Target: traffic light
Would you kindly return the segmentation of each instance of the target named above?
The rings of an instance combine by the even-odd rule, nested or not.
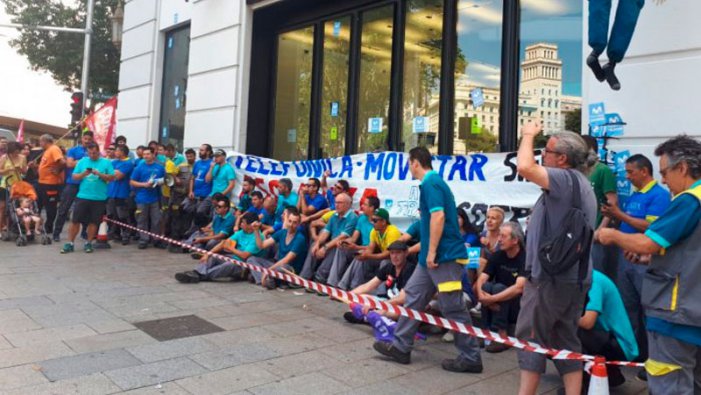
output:
[[[75,124],[81,120],[83,114],[84,102],[84,97],[83,92],[74,92],[71,97],[72,102],[71,103],[71,112],[70,110],[71,118],[71,125]]]

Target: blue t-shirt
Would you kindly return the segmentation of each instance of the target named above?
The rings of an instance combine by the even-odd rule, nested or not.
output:
[[[147,182],[154,179],[163,178],[165,175],[165,170],[164,166],[156,162],[149,165],[145,162],[142,162],[142,164],[136,167],[132,173],[131,180],[138,182]],[[134,188],[136,192],[135,197],[135,202],[138,204],[150,204],[158,202],[160,199],[160,187],[138,187]]]
[[[302,233],[297,232],[289,244],[285,244],[286,238],[288,232],[286,228],[273,233],[272,237],[277,244],[277,260],[281,260],[291,252],[295,253],[295,257],[291,264],[294,269],[295,273],[300,273],[304,264],[307,253],[307,245],[306,240]]]
[[[338,212],[336,212],[332,215],[322,232],[330,232],[330,237],[328,240],[336,239],[335,238],[342,234],[347,236],[351,236],[355,230],[358,219],[358,216],[353,211],[349,211],[342,217],[340,217]]]
[[[325,197],[320,194],[317,193],[312,199],[309,194],[305,194],[304,196],[307,206],[312,206],[318,211],[329,207]]]
[[[218,214],[214,216],[212,223],[212,229],[214,234],[218,234],[222,233],[226,235],[226,236],[230,236],[233,230],[235,223],[236,218],[230,211],[223,217]]]
[[[692,235],[701,219],[701,204],[698,198],[688,193],[684,193],[676,196],[672,201],[667,210],[654,222],[650,225],[644,234],[663,248],[668,248],[687,238]],[[646,329],[696,345],[701,347],[701,327],[671,323],[662,319],[647,316],[646,323]],[[693,184],[690,189],[701,186],[701,180]]]
[[[107,200],[107,188],[108,183],[104,181],[96,175],[90,174],[83,178],[80,182],[79,190],[77,194],[77,198],[96,201],[103,201]],[[94,161],[86,156],[77,163],[74,170],[76,174],[83,173],[86,169],[90,168],[104,174],[114,175],[114,169],[111,162],[107,159],[103,158],[99,158]]]
[[[361,214],[358,218],[356,226],[356,230],[360,232],[361,239],[359,245],[366,246],[370,244],[370,234],[374,227],[367,215]]]
[[[326,198],[328,206],[329,209],[334,210],[335,210],[335,197],[332,192],[331,189],[327,189],[326,194]]]
[[[251,207],[252,201],[252,197],[248,194],[242,194],[239,199],[238,209],[239,207],[241,211],[246,211]]]
[[[77,162],[87,155],[87,151],[82,145],[78,145],[69,149],[66,154],[66,157],[74,159],[76,162],[77,167]],[[82,182],[73,180],[72,175],[74,171],[74,168],[70,168],[66,167],[65,171],[66,183],[71,184],[78,185]]]
[[[637,219],[644,219],[651,223],[664,213],[670,203],[671,198],[670,193],[653,180],[650,184],[632,194],[627,200],[625,204],[624,210],[626,214]],[[640,232],[626,222],[621,222],[619,229],[621,232],[631,234]]]
[[[253,213],[260,218],[260,215],[265,213],[266,210],[263,207],[257,208],[253,206],[251,206],[245,211]]]
[[[215,165],[212,171],[212,190],[209,196],[212,196],[217,193],[221,193],[225,191],[228,186],[231,180],[235,180],[235,172],[232,166],[227,163],[223,165]]]
[[[467,252],[459,230],[457,219],[457,212],[453,194],[443,179],[434,171],[429,171],[424,177],[420,185],[420,203],[419,207],[421,220],[421,247],[419,255],[419,264],[425,267],[430,239],[430,219],[433,212],[441,211],[445,212],[445,222],[442,236],[439,242],[436,254],[436,263],[450,262],[467,259]]]
[[[109,198],[125,199],[128,198],[131,190],[129,183],[134,166],[133,161],[129,159],[123,160],[114,159],[112,163],[114,170],[123,174],[125,176],[120,180],[116,179],[109,184],[107,194]]]
[[[639,352],[636,339],[626,310],[619,292],[615,284],[605,275],[597,270],[593,270],[591,287],[588,293],[589,299],[585,310],[598,312],[598,316],[595,324],[595,328],[606,332],[614,334],[627,359],[632,360],[638,356]]]
[[[255,234],[253,232],[247,233],[243,230],[239,230],[233,234],[229,239],[236,242],[235,248],[241,251],[250,253],[255,256],[260,256],[263,251],[257,246]],[[234,253],[234,257],[239,260],[243,260],[242,258],[237,256]],[[263,239],[262,233],[260,238]]]
[[[421,222],[419,221],[414,221],[409,227],[406,231],[405,233],[409,235],[410,235],[413,240],[420,241],[421,235],[420,236],[421,228]]]
[[[469,244],[471,248],[472,247],[481,247],[480,236],[474,233],[467,233],[463,235],[462,236],[464,243]]]
[[[280,220],[283,212],[286,207],[296,207],[298,202],[298,194],[295,192],[290,192],[290,194],[286,197],[281,194],[278,197],[278,201],[277,208],[275,214],[276,220]]]
[[[199,198],[203,198],[209,196],[212,190],[212,182],[206,182],[206,174],[208,173],[211,163],[212,159],[208,159],[204,160],[199,160],[194,163],[192,171],[193,180],[193,192],[195,196]]]
[[[261,220],[261,223],[265,225],[272,226],[275,224],[275,219],[274,214],[272,214],[266,210],[263,210],[262,215],[263,213],[263,216]]]

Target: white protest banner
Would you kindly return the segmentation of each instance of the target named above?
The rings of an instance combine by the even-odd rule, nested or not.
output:
[[[327,169],[330,173],[329,186],[341,179],[347,180],[350,184],[356,210],[363,196],[375,195],[380,199],[381,205],[389,211],[392,222],[404,230],[418,217],[419,197],[419,181],[413,179],[409,171],[408,154],[399,152],[380,152],[359,154],[336,158],[283,162],[257,156],[235,153],[229,154],[228,161],[236,169],[237,181],[233,196],[239,197],[243,178],[248,175],[256,181],[256,188],[266,195],[277,195],[277,183],[280,178],[291,178],[295,191],[311,177],[320,178]],[[541,192],[538,187],[518,176],[516,169],[516,152],[508,153],[457,155],[438,155],[433,157],[433,169],[447,181],[455,197],[458,208],[465,209],[479,228],[484,224],[488,206],[501,206],[507,213],[506,220],[515,220],[523,223]],[[536,151],[537,159],[540,160],[540,151]]]

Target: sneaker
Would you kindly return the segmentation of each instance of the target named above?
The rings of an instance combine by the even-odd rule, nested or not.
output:
[[[459,359],[446,359],[442,361],[442,369],[453,372],[470,373],[480,373],[483,371],[483,367],[482,363],[469,362],[465,360]]]
[[[368,324],[365,320],[357,318],[352,312],[348,311],[349,312],[344,313],[343,318],[348,322],[354,324]]]
[[[74,245],[71,243],[65,243],[63,247],[60,252],[60,253],[64,254],[74,252]]]
[[[88,242],[89,243],[85,243],[84,248],[84,252],[87,253],[91,253],[93,252],[93,248],[92,243]]]
[[[387,342],[377,341],[373,345],[374,349],[381,354],[390,358],[399,363],[404,364],[410,364],[411,360],[411,352],[403,352],[397,348],[391,343]]]
[[[606,79],[605,74],[599,62],[599,58],[593,51],[586,59],[586,64],[592,71],[595,77],[599,82],[602,82]]]
[[[647,373],[645,369],[641,369],[636,376],[636,380],[637,379],[641,381],[647,382]]]
[[[143,242],[139,242],[138,247],[138,249],[147,249],[148,247],[148,243]]]
[[[509,349],[510,348],[508,345],[494,341],[487,346],[486,345],[485,351],[489,353],[500,353]]]
[[[60,242],[60,236],[58,235],[54,235],[53,238],[53,242]]]
[[[193,252],[190,256],[192,257],[190,258],[197,260],[202,258],[203,254],[202,254],[198,252]]]
[[[121,243],[124,247],[125,246],[130,244],[130,240],[129,238],[125,238],[124,240],[123,238]]]
[[[201,279],[200,280],[200,276],[197,272],[191,271],[186,271],[188,272],[177,273],[175,274],[175,278],[178,282],[183,283],[199,283]]]
[[[605,78],[612,90],[617,91],[621,89],[621,85],[615,73],[615,63],[608,63],[602,67],[605,74]]]

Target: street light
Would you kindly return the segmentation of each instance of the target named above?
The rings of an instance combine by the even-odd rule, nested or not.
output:
[[[117,5],[113,10],[110,20],[112,25],[111,34],[112,32],[112,42],[117,48],[121,48],[122,38],[122,33],[124,16],[124,12],[123,8],[122,1],[120,0]]]

